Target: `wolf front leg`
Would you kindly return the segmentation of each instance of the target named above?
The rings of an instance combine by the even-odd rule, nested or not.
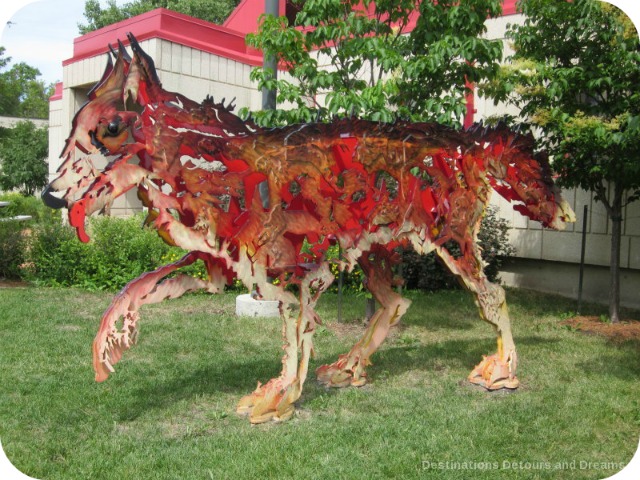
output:
[[[121,359],[123,352],[129,348],[137,339],[137,324],[139,317],[138,309],[145,304],[158,303],[165,299],[176,298],[189,291],[206,289],[214,294],[222,290],[225,281],[221,268],[211,256],[200,252],[191,252],[178,261],[144,274],[127,284],[115,298],[103,315],[99,330],[93,343],[93,364],[96,375],[96,381],[101,382],[106,380],[110,373],[114,372],[113,366]],[[184,266],[192,264],[198,259],[202,259],[208,267],[210,279],[207,281],[185,275],[180,275],[161,281],[166,276]]]
[[[403,298],[393,290],[393,266],[396,262],[393,255],[382,246],[374,245],[370,251],[364,252],[358,262],[364,271],[366,280],[366,287],[381,306],[372,317],[363,336],[346,355],[341,355],[337,361],[331,364],[322,366],[315,371],[319,382],[331,387],[361,386],[366,383],[366,367],[371,364],[370,357],[376,351],[387,336],[391,327],[398,323],[410,305],[410,300]]]
[[[275,289],[272,285],[267,286],[267,294],[264,287],[260,289],[267,297],[280,299],[280,307],[283,324],[284,349],[283,368],[280,376],[271,380],[262,386],[259,382],[255,391],[241,399],[237,407],[237,413],[249,415],[250,423],[256,424],[271,421],[282,421],[290,418],[295,410],[294,404],[301,395],[303,386],[307,376],[309,360],[313,350],[313,336],[315,327],[319,320],[314,308],[320,296],[329,286],[334,278],[327,264],[323,263],[309,271],[301,281],[298,301],[291,293],[279,288]]]
[[[497,353],[485,357],[472,371],[468,378],[470,382],[480,385],[489,390],[495,390],[504,388],[513,389],[519,387],[519,381],[516,376],[517,364],[517,353],[511,330],[511,324],[505,297],[505,293],[501,286],[491,283],[485,276],[482,269],[482,259],[478,248],[469,249],[465,255],[455,258],[442,247],[437,247],[436,252],[452,272],[459,277],[464,286],[473,293],[481,318],[493,326],[497,336]]]
[[[504,388],[513,389],[519,387],[519,381],[516,376],[518,358],[511,330],[510,319],[506,302],[504,290],[498,285],[485,281],[484,288],[479,292],[474,292],[477,304],[480,310],[482,318],[487,321],[494,327],[497,337],[497,352],[484,358],[473,370],[468,378],[472,383],[480,385],[490,390],[495,390]]]

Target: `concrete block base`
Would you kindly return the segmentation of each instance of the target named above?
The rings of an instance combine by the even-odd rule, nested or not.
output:
[[[249,294],[243,294],[236,297],[236,315],[240,316],[261,317],[280,317],[279,306],[279,301],[271,300],[256,300]]]

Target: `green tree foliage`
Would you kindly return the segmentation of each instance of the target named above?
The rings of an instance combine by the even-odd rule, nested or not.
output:
[[[48,167],[46,160],[48,156],[48,137],[47,128],[37,128],[31,121],[21,121],[0,140],[0,188],[7,190],[17,189],[25,195],[33,195],[36,190],[45,186],[47,181]]]
[[[39,70],[22,62],[13,65],[7,69],[11,61],[11,57],[5,57],[6,48],[0,46],[0,71],[0,92],[0,115],[27,118],[48,118],[49,110],[49,98],[53,93],[53,85],[45,85],[44,81],[37,79],[41,74]]]
[[[419,14],[414,29],[407,34],[408,28],[417,15],[414,0],[308,0],[296,2],[300,9],[297,14],[286,17],[262,16],[258,34],[248,36],[248,44],[276,59],[288,72],[275,80],[272,70],[260,68],[253,71],[251,76],[262,88],[277,89],[277,101],[282,108],[254,113],[259,124],[275,125],[327,119],[334,115],[352,115],[377,121],[390,121],[399,116],[416,120],[427,120],[460,126],[466,107],[467,82],[477,82],[490,78],[497,72],[502,53],[502,42],[480,38],[485,31],[485,19],[501,14],[501,2],[497,0],[470,0],[463,2],[456,0],[422,1],[418,6]]]
[[[100,0],[86,0],[84,16],[87,20],[87,24],[79,24],[78,27],[81,34],[85,34],[98,29],[157,8],[165,8],[211,22],[219,24],[225,20],[239,2],[238,0],[133,0],[118,6],[115,0],[108,0],[104,9],[100,4]]]
[[[511,26],[508,35],[514,44],[515,53],[496,81],[486,86],[485,91],[499,100],[505,101],[520,108],[519,121],[543,130],[542,144],[552,155],[554,168],[560,175],[560,183],[567,187],[578,187],[595,192],[595,200],[602,202],[612,223],[610,318],[618,322],[620,246],[624,206],[640,198],[640,66],[640,45],[637,33],[631,21],[622,11],[607,3],[594,0],[520,0],[519,7],[526,16],[524,24]]]

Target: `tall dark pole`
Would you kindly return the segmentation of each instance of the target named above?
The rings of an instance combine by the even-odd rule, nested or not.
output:
[[[337,304],[338,310],[338,317],[337,319],[338,323],[342,323],[342,310],[343,290],[344,268],[340,268],[339,272],[338,281],[338,300]],[[342,248],[338,242],[338,261],[342,264]]]
[[[583,289],[584,269],[585,259],[587,224],[588,210],[588,206],[584,204],[583,215],[582,234],[580,267],[579,272],[578,299],[577,310],[577,314],[581,314],[582,300]]]
[[[262,88],[262,110],[274,110],[276,107],[276,90],[272,89]],[[274,56],[265,54],[263,60],[263,66],[265,70],[269,70],[272,72],[273,80],[277,80],[277,63]],[[265,14],[270,14],[276,17],[279,17],[279,0],[265,0]]]
[[[262,90],[262,110],[276,110],[276,90],[263,87]],[[268,71],[271,71],[273,80],[277,80],[277,61],[273,55],[264,54],[263,61],[263,68]],[[269,190],[267,181],[263,181],[258,186],[259,193],[264,209],[270,209],[269,194]],[[265,0],[265,14],[269,14],[279,17],[279,0]]]

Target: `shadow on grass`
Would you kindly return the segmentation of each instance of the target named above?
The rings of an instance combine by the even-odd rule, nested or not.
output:
[[[241,363],[235,362],[212,364],[192,371],[186,374],[175,369],[168,375],[146,381],[132,389],[129,400],[117,414],[121,421],[132,421],[145,414],[151,409],[163,409],[174,403],[204,395],[220,393],[229,393],[238,394],[238,401],[241,396],[251,393],[256,387],[258,380],[265,384],[269,379],[279,375],[280,367],[277,362],[270,362],[257,360]]]
[[[402,318],[401,325],[408,326],[424,326],[431,330],[471,330],[479,320],[478,311],[473,302],[473,296],[465,290],[454,290],[456,291],[424,292],[412,291],[404,292],[403,297],[412,302],[406,313]],[[361,312],[361,316],[349,317],[337,322],[337,295],[331,293],[322,295],[320,306],[317,310],[321,319],[332,322],[347,324],[363,324],[365,313],[364,299],[356,298],[356,303],[349,307],[354,311]]]
[[[258,381],[264,383],[280,374],[281,363],[268,352],[254,352],[256,345],[248,343],[244,348],[248,353],[241,357],[226,357],[217,363],[199,362],[195,370],[187,370],[189,365],[175,365],[129,389],[130,400],[115,414],[123,420],[132,421],[152,409],[163,409],[178,401],[219,393],[229,393],[238,399],[254,390]],[[444,375],[453,375],[446,370],[463,371],[463,376],[453,381],[462,380],[471,369],[481,361],[482,356],[494,353],[496,349],[495,339],[488,337],[474,339],[456,339],[424,344],[398,345],[388,344],[375,354],[369,371],[371,382],[384,382],[384,378],[399,376],[411,370],[442,371]],[[434,330],[442,329],[467,331],[481,323],[471,297],[467,292],[462,291],[446,296],[439,302],[427,295],[423,298],[414,294],[412,307],[404,318],[402,323]],[[596,354],[575,365],[589,374],[613,376],[626,380],[637,378],[640,374],[638,347],[636,343],[624,346],[624,352],[605,358]],[[530,292],[518,293],[510,290],[507,294],[514,311],[533,316],[556,314],[572,304],[572,300],[545,302],[546,295]],[[314,369],[337,360],[337,356],[326,354],[314,360],[311,365],[303,400],[310,401],[321,395],[333,395],[339,390],[322,388],[315,384]],[[516,337],[517,345],[525,347],[542,347],[556,351],[561,340],[535,335]],[[136,375],[143,375],[144,371],[137,369]],[[133,381],[132,375],[127,375],[127,381]]]
[[[419,310],[415,313],[411,312],[411,306],[410,310],[402,320],[402,324],[406,326],[420,326],[432,331],[470,330],[476,327],[481,320],[475,310],[470,310],[465,316],[458,313],[454,315],[447,315],[448,311],[440,314],[435,314],[423,315]]]
[[[248,362],[240,362],[230,359],[223,363],[214,364],[183,374],[176,369],[161,378],[153,378],[134,388],[130,394],[133,400],[128,401],[117,414],[121,421],[132,421],[152,409],[163,409],[176,402],[204,395],[212,395],[222,392],[236,394],[238,400],[255,389],[257,381],[264,383],[280,374],[280,365],[278,361],[266,360],[262,357]],[[385,382],[381,377],[398,376],[410,370],[439,371],[446,369],[469,371],[486,355],[494,352],[496,347],[495,342],[489,339],[471,340],[451,340],[424,345],[410,346],[394,346],[383,349],[373,356],[374,365],[369,368],[371,382]],[[314,369],[321,365],[333,362],[337,358],[326,355],[315,360],[311,366],[304,395],[304,401],[310,401],[320,395],[334,395],[338,389],[325,389],[309,383],[315,383]],[[536,337],[524,337],[519,339],[520,344],[533,345],[550,342],[549,340]]]
[[[384,349],[374,356],[374,366],[369,368],[372,373],[377,369],[381,369],[392,375],[399,375],[410,370],[429,370],[435,367],[436,371],[442,369],[443,365],[448,368],[471,369],[481,361],[483,356],[495,353],[496,349],[496,341],[484,338],[476,340],[450,340],[429,345],[413,346],[399,346]],[[540,345],[549,346],[559,343],[559,339],[551,339],[535,336],[527,336],[516,339],[517,345],[535,346]]]
[[[637,381],[640,377],[640,342],[634,341],[629,341],[622,344],[616,344],[610,343],[610,348],[618,350],[609,354],[599,355],[591,359],[579,362],[575,365],[584,371],[587,375],[598,376],[600,377],[605,376],[615,378],[626,381]]]
[[[515,337],[516,348],[518,351],[518,346],[524,345],[529,346],[543,346],[548,347],[562,342],[562,340],[555,338],[551,338],[539,336],[535,336],[529,335],[530,336],[519,337]]]

